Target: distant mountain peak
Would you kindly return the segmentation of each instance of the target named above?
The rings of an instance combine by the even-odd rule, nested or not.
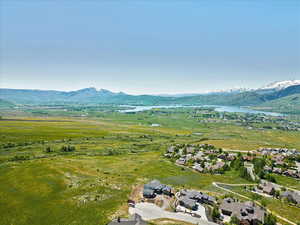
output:
[[[284,89],[290,86],[299,85],[300,85],[300,80],[287,80],[283,81],[279,81],[273,82],[259,89],[263,90],[267,90],[271,89],[280,90]]]
[[[92,87],[88,87],[90,88],[85,88],[77,90],[77,92],[97,92],[96,88]]]

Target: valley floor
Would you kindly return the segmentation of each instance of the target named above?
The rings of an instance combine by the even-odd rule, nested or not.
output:
[[[100,118],[51,117],[44,118],[26,117],[11,117],[7,120],[0,121],[0,224],[7,225],[86,225],[104,225],[117,216],[128,216],[128,210],[127,201],[134,186],[144,183],[152,179],[157,179],[176,188],[192,188],[210,193],[216,196],[222,195],[223,191],[213,185],[213,182],[240,184],[250,183],[233,171],[229,171],[222,175],[200,174],[177,166],[162,156],[167,147],[173,143],[209,143],[221,148],[245,150],[253,150],[263,146],[283,146],[300,149],[300,132],[276,131],[254,131],[238,126],[227,124],[213,124],[205,125],[186,119],[179,120],[176,116],[162,117],[158,116],[120,115],[114,114]],[[75,146],[75,151],[69,152],[61,152],[61,146]],[[148,126],[150,122],[161,124],[160,128]],[[290,180],[290,185],[300,189],[299,184]],[[274,206],[272,210],[286,214],[280,208]],[[292,212],[285,212],[288,217],[296,222],[297,218],[287,215]],[[201,131],[202,136],[193,134]],[[300,213],[300,209],[295,209],[295,213]],[[52,151],[46,152],[47,146]]]

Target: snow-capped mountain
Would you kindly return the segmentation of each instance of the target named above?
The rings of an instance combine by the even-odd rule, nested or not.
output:
[[[298,85],[300,85],[300,80],[288,80],[284,81],[280,81],[274,82],[265,86],[259,89],[262,90],[271,90],[269,89],[281,90],[291,86]]]
[[[239,93],[244,92],[252,90],[248,88],[243,88],[235,87],[235,88],[220,90],[214,90],[206,92],[206,94],[217,93],[221,93],[219,94],[226,93]]]

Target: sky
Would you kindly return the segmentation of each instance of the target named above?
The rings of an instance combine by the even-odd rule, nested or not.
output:
[[[157,94],[200,93],[208,91],[241,87],[256,88],[272,82],[290,79],[300,79],[300,1],[296,0],[223,0],[148,0],[131,1],[121,0],[100,1],[92,0],[0,0],[0,88],[9,88],[65,90],[75,90],[88,87],[102,88],[114,91],[121,91],[131,94]]]

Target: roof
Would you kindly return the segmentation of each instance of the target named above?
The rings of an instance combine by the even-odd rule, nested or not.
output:
[[[300,204],[300,195],[297,193],[293,191],[286,191],[282,193],[281,196],[282,197],[289,197],[293,199],[293,200],[297,202],[297,204]]]
[[[194,190],[183,190],[179,193],[181,193],[181,195],[187,198],[194,200],[203,201],[207,201],[214,202],[215,200],[215,198],[213,197],[198,191]]]
[[[157,180],[152,180],[152,181],[144,185],[144,189],[148,189],[153,190],[161,189],[165,186],[163,185]]]
[[[273,183],[268,183],[264,186],[263,187],[263,191],[267,193],[270,193],[275,190],[275,187],[271,184]]]
[[[153,196],[154,194],[154,190],[150,189],[144,189],[143,191],[143,195],[148,196]]]
[[[185,206],[188,208],[192,209],[196,207],[197,207],[197,203],[196,201],[186,197],[184,197],[180,199],[180,202]]]
[[[172,188],[169,186],[165,185],[162,190],[162,191],[167,192],[171,192]]]
[[[259,221],[263,222],[264,220],[265,211],[256,206],[251,202],[236,202],[232,199],[229,198],[225,199],[224,199],[220,206],[220,209],[225,211],[229,211],[230,212],[240,220],[247,220],[251,221],[255,219],[259,220]]]

